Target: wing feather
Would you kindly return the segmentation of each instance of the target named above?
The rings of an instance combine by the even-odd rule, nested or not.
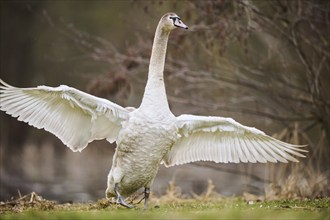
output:
[[[235,135],[234,140],[234,142],[237,150],[238,152],[240,161],[244,162],[245,163],[249,162],[248,161],[243,151],[239,142],[238,136],[237,138]]]
[[[271,162],[275,163],[278,161],[272,157],[268,154],[264,148],[264,147],[254,136],[251,140],[253,145],[256,146],[256,150],[261,154],[261,157],[265,158],[266,162],[268,161]]]
[[[175,142],[168,153],[163,157],[163,162],[166,166],[170,166],[199,161],[210,161],[227,163],[230,162],[238,163],[239,162],[266,163],[267,161],[276,163],[278,161],[287,163],[289,161],[298,162],[298,160],[292,156],[305,157],[301,152],[308,152],[300,147],[302,146],[289,144],[278,140],[267,135],[263,132],[255,128],[249,127],[242,125],[230,118],[197,116],[193,115],[182,115],[177,117],[178,133],[180,138]]]
[[[248,146],[246,146],[244,139],[240,138],[238,140],[242,149],[244,152],[247,158],[248,162],[255,163],[256,161],[253,156],[250,152],[248,148]]]
[[[232,151],[233,157],[233,161],[234,163],[238,163],[240,162],[238,150],[236,151]],[[232,138],[232,136],[231,134],[229,138],[228,138],[230,141],[228,144],[229,149],[231,145],[232,146],[235,142],[235,139]]]
[[[282,156],[283,160],[284,158],[286,159],[294,162],[298,162],[299,161],[286,152],[287,149],[281,147],[281,145],[272,140],[271,139],[268,143],[268,147],[269,145],[277,154]]]
[[[221,139],[216,139],[218,138],[214,137],[214,142],[212,143],[217,143],[215,144],[219,145],[220,154],[221,152],[223,155],[223,157],[219,157],[219,160],[218,161],[225,163],[227,163],[227,153],[226,144],[226,140],[225,138]]]
[[[244,139],[244,140],[249,147],[249,148],[257,162],[264,163],[268,162],[267,161],[258,150],[253,143],[254,143],[252,138],[250,136],[248,139]]]
[[[215,139],[215,137],[212,137],[211,139],[207,141],[208,145],[208,147],[213,149],[213,154],[211,155],[218,155],[220,151],[220,150],[221,149],[212,147],[212,143],[214,143],[218,140]],[[220,162],[220,160],[215,161],[218,162]],[[217,143],[219,144],[218,141]],[[220,159],[219,157],[218,159]]]
[[[66,145],[73,151],[80,151],[84,149],[88,143],[96,139],[102,139],[106,138],[109,142],[115,141],[121,127],[121,122],[128,119],[129,111],[122,107],[105,99],[99,98],[67,86],[52,87],[40,86],[33,88],[19,88],[11,86],[4,82],[0,78],[0,109],[16,118],[20,121],[24,121],[30,125],[40,129],[42,128],[56,135]]]
[[[266,142],[260,137],[257,138],[260,144],[261,146],[262,144],[263,149],[267,151],[275,160],[285,163],[289,162],[288,161],[276,153],[271,146],[270,147],[267,140]]]

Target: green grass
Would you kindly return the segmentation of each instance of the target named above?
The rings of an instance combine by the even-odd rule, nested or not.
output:
[[[96,203],[82,204],[72,204],[58,205],[43,207],[30,207],[18,213],[8,210],[0,215],[0,219],[330,219],[330,198],[311,200],[290,200],[268,201],[256,202],[249,204],[241,198],[227,198],[216,201],[209,202],[194,200],[163,201],[159,201],[159,205],[155,207],[152,201],[148,210],[143,210],[142,204],[133,209],[129,209],[113,204],[109,205],[105,204],[104,200]]]

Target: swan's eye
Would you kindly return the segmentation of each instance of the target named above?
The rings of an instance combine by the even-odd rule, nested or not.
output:
[[[169,17],[169,20],[170,18],[173,22],[173,24],[174,24],[177,18],[178,17]]]
[[[174,24],[177,20],[178,23],[181,23],[181,18],[176,16],[172,16],[168,18],[174,21],[173,22]]]

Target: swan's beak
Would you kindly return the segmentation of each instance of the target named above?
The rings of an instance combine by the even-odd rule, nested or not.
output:
[[[181,20],[182,19],[177,18],[179,19],[175,19],[174,22],[174,26],[178,27],[179,28],[189,29],[188,28],[188,26],[184,24]]]

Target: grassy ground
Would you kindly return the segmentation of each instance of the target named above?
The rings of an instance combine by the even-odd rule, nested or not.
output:
[[[129,209],[113,204],[106,200],[82,204],[57,204],[47,200],[39,199],[34,199],[29,196],[27,201],[22,199],[16,203],[7,204],[1,203],[1,210],[0,219],[330,219],[330,198],[311,200],[289,200],[267,201],[247,201],[241,198],[236,198],[198,199],[178,199],[174,200],[162,199],[152,199],[148,210],[143,210],[143,204],[139,204],[133,209]]]

